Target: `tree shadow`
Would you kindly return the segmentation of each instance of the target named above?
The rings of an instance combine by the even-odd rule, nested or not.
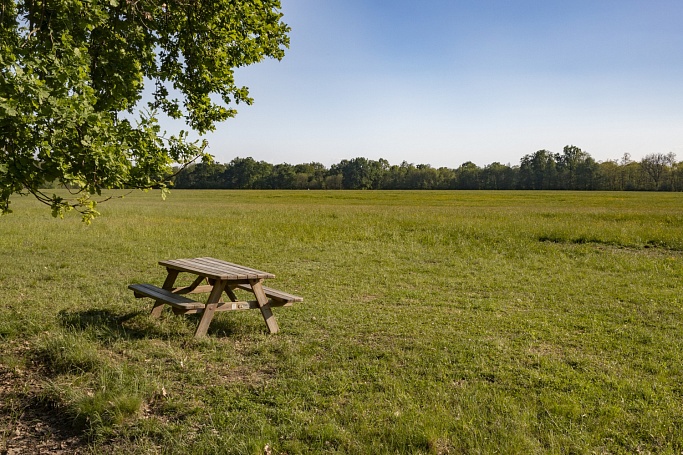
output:
[[[51,402],[41,397],[34,387],[28,390],[24,390],[25,381],[32,381],[24,374],[0,374],[1,379],[6,386],[0,392],[0,432],[3,440],[0,446],[0,453],[6,454],[15,453],[78,453],[88,447],[82,431],[70,424],[69,419],[65,419],[61,409]]]

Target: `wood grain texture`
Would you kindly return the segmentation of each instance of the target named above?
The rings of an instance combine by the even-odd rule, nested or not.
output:
[[[204,308],[203,304],[182,296],[175,294],[168,290],[149,284],[132,284],[127,287],[134,291],[135,297],[148,297],[156,300],[155,309],[157,304],[167,304],[180,309],[191,309]]]
[[[223,280],[217,280],[209,296],[201,318],[196,330],[195,335],[196,338],[202,337],[206,335],[209,326],[224,290],[227,284],[227,282]]]
[[[274,278],[273,274],[244,266],[209,257],[160,261],[159,265],[165,266],[168,274],[162,288],[147,284],[130,285],[129,288],[134,291],[136,297],[149,297],[156,300],[151,312],[152,316],[159,317],[165,304],[172,306],[174,314],[202,314],[196,330],[195,337],[204,337],[216,312],[259,309],[270,333],[278,333],[279,327],[270,307],[290,306],[295,302],[303,302],[302,297],[271,288],[262,286],[263,279]],[[173,287],[180,272],[198,275],[189,286]],[[253,301],[239,301],[233,289],[245,290],[253,293],[257,298]],[[183,294],[210,293],[206,304],[189,299]],[[231,302],[220,301],[224,291]]]
[[[159,262],[160,265],[183,272],[193,273],[202,276],[214,279],[223,280],[236,280],[267,279],[276,277],[270,273],[209,257],[203,257],[201,258],[168,260]]]
[[[177,278],[179,272],[175,270],[169,269],[167,267],[167,276],[162,286],[162,288],[166,290],[170,290],[173,286]],[[156,300],[150,312],[151,316],[156,318],[160,317],[164,307],[164,301]]]
[[[298,296],[281,291],[270,287],[262,286],[263,291],[265,292],[266,296],[274,300],[283,302],[284,303],[299,302],[303,302],[303,297]],[[235,287],[239,289],[248,291],[252,292],[251,286],[246,285],[242,284],[237,284]]]
[[[274,334],[278,332],[279,328],[268,302],[268,299],[264,291],[260,280],[251,280],[250,283],[252,289],[257,299],[262,315],[270,333]]]

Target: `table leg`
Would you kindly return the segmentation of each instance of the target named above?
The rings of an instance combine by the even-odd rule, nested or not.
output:
[[[269,304],[268,299],[262,287],[261,280],[250,280],[250,284],[258,302],[262,314],[270,333],[276,333],[280,330],[275,319]]]
[[[179,270],[167,269],[168,274],[162,288],[168,290],[172,290],[179,272]],[[160,316],[163,310],[164,302],[160,301],[156,301],[151,311],[151,315],[156,318]]]
[[[226,286],[225,291],[225,292],[228,296],[232,302],[236,302],[238,300],[237,297],[234,292],[234,287]]]
[[[222,280],[215,280],[212,290],[208,298],[201,318],[196,330],[195,335],[197,338],[205,336],[215,312],[216,308],[227,283]]]

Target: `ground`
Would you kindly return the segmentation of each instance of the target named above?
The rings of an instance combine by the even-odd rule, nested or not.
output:
[[[78,454],[87,452],[87,446],[69,420],[63,418],[59,410],[43,402],[40,397],[43,380],[37,378],[34,371],[0,364],[0,454],[5,455],[32,454]],[[28,344],[14,342],[7,345],[18,355],[29,350]]]

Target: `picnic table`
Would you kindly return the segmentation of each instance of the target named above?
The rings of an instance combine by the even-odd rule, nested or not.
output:
[[[253,309],[259,309],[270,333],[277,333],[279,329],[271,308],[291,306],[295,302],[301,302],[304,298],[267,287],[262,284],[265,279],[275,278],[275,275],[248,267],[209,257],[200,258],[165,260],[158,263],[167,269],[167,276],[161,288],[150,284],[132,284],[127,287],[133,291],[136,298],[148,297],[156,300],[150,313],[154,317],[159,317],[165,305],[169,305],[175,314],[202,314],[195,333],[195,337],[202,337],[206,335],[209,326],[216,312]],[[176,280],[182,272],[196,276],[193,282],[186,286],[175,286]],[[253,293],[255,300],[239,301],[234,291],[238,289]],[[185,296],[185,294],[209,293],[206,303],[193,300]],[[230,301],[222,301],[223,292],[227,295]]]

